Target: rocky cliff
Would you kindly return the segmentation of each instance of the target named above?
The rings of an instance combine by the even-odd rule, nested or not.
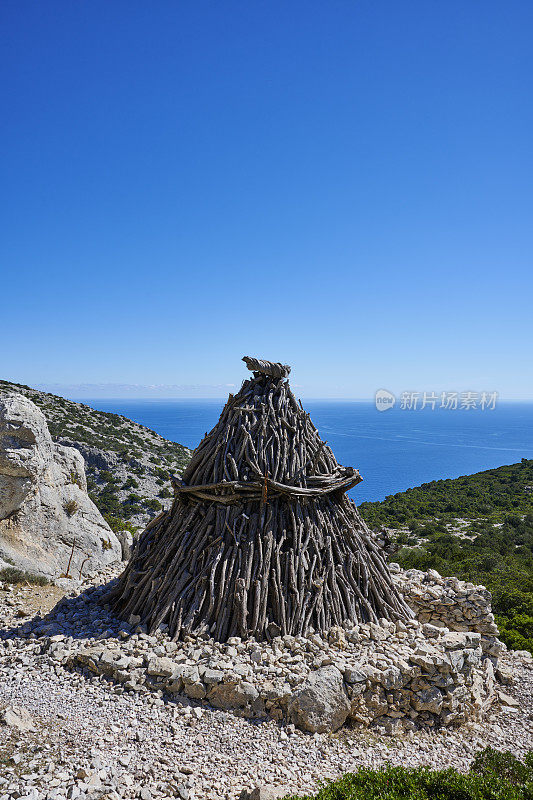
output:
[[[121,560],[123,547],[88,496],[83,457],[76,449],[53,442],[43,413],[26,397],[20,394],[12,394],[0,399],[0,566],[12,566],[18,569],[57,578],[67,574],[78,577],[82,574],[88,574]]]
[[[98,411],[84,404],[75,402],[22,385],[0,380],[0,398],[16,392],[30,399],[44,414],[54,442],[78,450],[84,458],[90,496],[114,531],[142,529],[150,519],[170,503],[171,495],[170,474],[180,475],[192,452],[182,445],[166,440],[153,431],[122,416]]]

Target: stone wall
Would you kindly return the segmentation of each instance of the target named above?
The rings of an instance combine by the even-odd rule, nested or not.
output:
[[[403,594],[419,622],[459,632],[471,631],[481,634],[481,644],[484,654],[496,658],[501,650],[501,644],[497,639],[498,631],[491,608],[491,593],[483,586],[477,586],[469,582],[461,581],[455,577],[443,577],[433,569],[426,572],[413,569],[405,571],[400,568],[398,564],[389,564],[396,585]]]
[[[234,638],[225,644],[190,636],[186,642],[170,642],[163,629],[155,637],[119,621],[95,603],[100,589],[95,589],[80,597],[69,599],[55,609],[54,616],[27,626],[26,634],[43,638],[43,650],[58,663],[115,681],[115,690],[150,694],[156,704],[166,697],[173,701],[205,703],[250,718],[273,717],[312,732],[332,731],[347,723],[393,734],[423,726],[457,725],[467,720],[480,720],[494,698],[494,674],[492,660],[483,657],[480,632],[453,631],[414,620],[404,623],[361,624],[350,629],[332,628],[327,635],[313,634],[307,637],[277,636],[270,644]],[[93,634],[83,641],[78,638],[82,629],[87,638],[93,625]],[[100,640],[104,629],[106,640]]]
[[[484,589],[430,573],[402,572],[393,567],[393,574],[420,617],[404,623],[381,620],[379,624],[359,624],[347,630],[336,626],[326,634],[275,637],[270,643],[234,638],[225,643],[192,636],[181,642],[171,642],[163,625],[156,635],[148,635],[136,618],[121,622],[97,602],[104,587],[96,586],[79,595],[66,598],[46,616],[22,623],[17,635],[41,640],[43,654],[58,665],[113,682],[115,693],[131,692],[146,695],[155,705],[168,701],[185,705],[206,704],[250,719],[270,717],[311,732],[333,731],[345,724],[371,728],[391,735],[419,728],[436,728],[481,720],[496,698],[494,676],[501,645],[494,636],[489,593]],[[464,629],[466,618],[481,630],[451,630],[451,626]]]

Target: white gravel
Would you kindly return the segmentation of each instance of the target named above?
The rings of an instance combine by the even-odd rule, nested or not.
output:
[[[320,780],[336,777],[359,766],[389,763],[400,765],[467,768],[476,752],[489,745],[522,756],[533,747],[533,659],[507,652],[500,660],[513,673],[515,684],[502,689],[518,701],[518,708],[495,709],[484,723],[451,730],[412,733],[398,737],[379,737],[367,731],[344,729],[337,734],[310,735],[275,722],[251,722],[222,711],[199,707],[167,704],[155,695],[115,694],[113,685],[98,677],[90,679],[68,671],[41,653],[38,640],[14,639],[9,651],[0,640],[0,708],[12,704],[23,706],[34,716],[37,732],[25,735],[0,725],[0,800],[23,797],[29,800],[82,800],[104,796],[111,799],[140,797],[144,800],[162,797],[236,799],[243,788],[272,783],[300,793],[314,790]],[[17,626],[20,604],[1,605],[10,595],[0,592],[0,613],[5,625]]]

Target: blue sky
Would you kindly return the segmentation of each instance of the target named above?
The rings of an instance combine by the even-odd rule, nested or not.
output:
[[[531,2],[393,1],[145,2],[113,0],[27,2],[4,0],[0,7],[2,101],[0,377],[33,385],[76,385],[104,383],[101,393],[146,393],[145,385],[163,386],[159,394],[223,394],[246,375],[240,357],[249,354],[292,363],[294,382],[303,396],[370,397],[377,388],[497,390],[505,398],[533,398],[532,344],[533,70]]]

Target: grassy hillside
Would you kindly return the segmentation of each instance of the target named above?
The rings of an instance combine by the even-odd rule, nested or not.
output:
[[[77,448],[84,455],[90,495],[114,531],[125,527],[134,531],[142,527],[169,502],[172,495],[169,474],[180,475],[190,458],[191,450],[181,445],[167,440],[148,428],[119,415],[95,410],[84,404],[75,402],[22,385],[0,380],[0,395],[15,392],[28,396],[43,412],[54,440]]]
[[[418,520],[424,520],[435,517],[446,519],[480,517],[500,522],[509,514],[522,514],[533,513],[533,460],[522,459],[521,463],[501,467],[453,479],[433,481],[397,494],[387,496],[383,502],[368,502],[361,504],[360,509],[369,524],[396,527]]]
[[[493,607],[503,640],[510,648],[533,650],[533,461],[524,459],[520,463],[453,479],[436,481],[387,497],[382,503],[362,503],[360,509],[367,522],[376,530],[386,527],[397,548],[393,558],[405,568],[434,569],[444,575],[455,575],[462,579],[485,585],[493,594]]]

